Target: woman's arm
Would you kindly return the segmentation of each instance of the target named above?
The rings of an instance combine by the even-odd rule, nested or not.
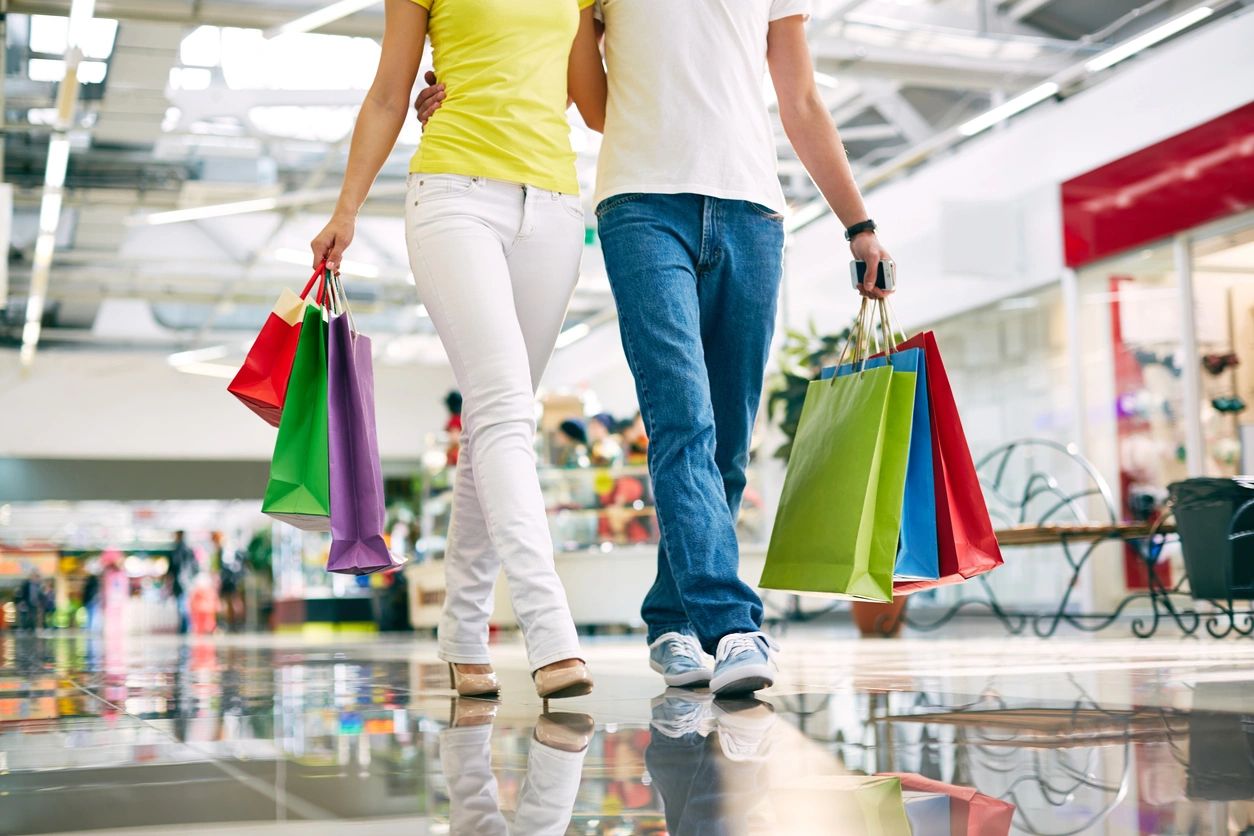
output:
[[[768,63],[779,104],[779,110],[784,129],[798,156],[833,210],[846,228],[870,218],[836,127],[817,89],[812,61],[805,35],[803,16],[791,16],[771,22],[768,31]],[[860,290],[865,297],[882,298],[888,294],[875,287],[878,264],[891,259],[873,231],[857,235],[849,246],[855,257],[867,263],[867,284]]]
[[[338,270],[344,252],[353,239],[357,215],[378,173],[392,152],[409,110],[409,97],[415,82],[427,32],[428,11],[411,0],[386,0],[384,37],[376,75],[358,114],[340,194],[331,220],[311,243],[315,268],[324,258],[329,268]]]
[[[588,127],[601,133],[604,129],[607,94],[607,83],[592,7],[581,10],[579,27],[573,43],[568,66],[568,92]]]

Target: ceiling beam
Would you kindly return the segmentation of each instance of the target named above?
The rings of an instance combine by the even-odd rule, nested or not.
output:
[[[1015,21],[1021,21],[1051,4],[1054,0],[1011,0],[1002,3],[1005,15]]]
[[[926,87],[968,90],[986,90],[1025,87],[1034,82],[1044,80],[1063,68],[1066,61],[1041,57],[1028,61],[1017,61],[936,53],[918,49],[877,46],[841,38],[825,38],[812,45],[817,68],[843,79],[847,77],[887,79],[899,83]]]
[[[190,2],[186,0],[97,0],[96,16],[106,18],[183,24],[189,27],[200,25],[268,29],[289,22],[295,10],[257,2],[221,2],[214,0],[207,2]],[[383,30],[383,17],[381,12],[364,11],[319,28],[319,33],[379,38]],[[69,0],[9,0],[8,9],[12,13],[30,14],[67,15],[69,7]]]

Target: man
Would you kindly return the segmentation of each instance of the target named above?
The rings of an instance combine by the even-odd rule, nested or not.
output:
[[[170,581],[171,594],[175,598],[178,608],[179,626],[178,631],[181,636],[189,632],[190,620],[188,594],[198,569],[196,555],[185,541],[185,531],[179,530],[174,533],[174,543],[171,550],[166,578]]]
[[[866,210],[834,124],[816,88],[804,27],[812,0],[599,0],[609,87],[604,139],[599,156],[596,196],[599,231],[622,334],[650,442],[648,455],[661,531],[657,578],[643,605],[652,665],[671,686],[709,685],[718,697],[747,693],[774,684],[776,644],[761,631],[761,598],[739,578],[735,524],[744,487],[749,443],[758,408],[773,330],[782,265],[784,200],[776,171],[776,150],[760,79],[768,65],[785,131],[806,168],[843,224],[854,256],[868,263],[863,296],[883,297],[874,284],[879,262],[889,260]],[[422,120],[437,110],[444,91],[437,85],[422,92],[417,105]],[[712,671],[702,653],[716,657]]]

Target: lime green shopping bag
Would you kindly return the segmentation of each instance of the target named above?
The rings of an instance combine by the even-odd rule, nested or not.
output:
[[[900,779],[893,777],[842,775],[793,776],[781,786],[770,788],[775,810],[774,832],[794,834],[837,833],[843,836],[912,836]],[[940,832],[949,832],[946,819]]]
[[[273,454],[269,479],[262,506],[264,513],[304,530],[329,531],[330,507],[328,435],[328,384],[327,327],[321,307],[309,306],[305,311]]]
[[[917,373],[882,365],[837,378],[810,383],[789,463],[760,586],[765,588],[883,602],[892,601],[892,582],[900,530]]]

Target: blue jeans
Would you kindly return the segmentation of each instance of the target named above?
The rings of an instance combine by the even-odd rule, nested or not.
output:
[[[596,208],[607,271],[618,309],[622,339],[650,441],[648,456],[661,534],[657,577],[641,608],[650,641],[671,630],[695,635],[710,654],[724,635],[761,629],[762,601],[738,576],[739,557],[735,526],[744,487],[749,445],[763,386],[764,371],[774,328],[784,235],[781,216],[757,204],[690,194],[623,194],[605,200]]]

